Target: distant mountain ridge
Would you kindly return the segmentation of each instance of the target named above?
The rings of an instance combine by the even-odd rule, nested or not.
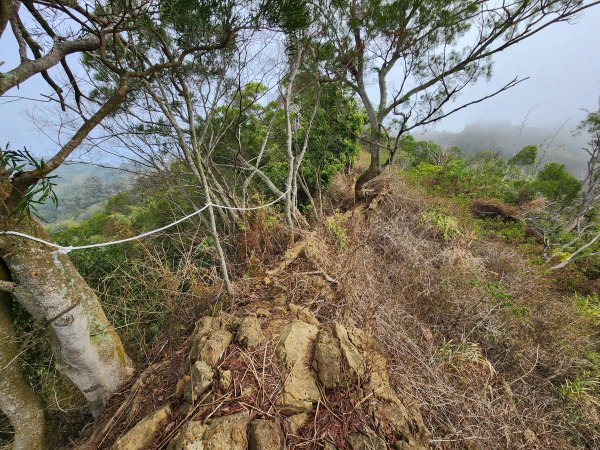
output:
[[[43,204],[36,207],[38,213],[51,229],[67,227],[69,223],[79,222],[88,218],[101,209],[109,198],[125,188],[127,184],[127,173],[121,170],[96,166],[82,163],[72,163],[61,167],[52,173],[55,193],[58,199],[58,206],[48,200]]]
[[[516,125],[506,121],[492,121],[482,120],[468,124],[459,132],[436,130],[427,131],[419,134],[415,134],[415,138],[422,140],[430,140],[444,146],[456,146],[468,153],[474,153],[481,150],[490,150],[498,152],[508,159],[526,145],[537,145],[539,149],[538,154],[542,156],[542,162],[553,161],[564,163],[569,171],[578,176],[585,170],[586,160],[586,153],[581,149],[587,145],[587,135],[573,135],[571,129],[566,127],[560,130],[544,127],[536,127]]]

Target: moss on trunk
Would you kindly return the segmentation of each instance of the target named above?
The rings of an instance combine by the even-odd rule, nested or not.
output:
[[[21,368],[18,349],[16,345],[11,308],[11,296],[7,293],[0,291],[0,408],[8,418],[15,432],[12,450],[35,450],[43,448],[44,442],[45,419],[41,404],[24,377]],[[0,280],[9,280],[8,272],[0,260]]]

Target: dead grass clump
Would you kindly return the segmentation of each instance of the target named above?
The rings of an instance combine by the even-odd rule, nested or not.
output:
[[[344,226],[346,245],[342,251],[323,230],[317,263],[306,252],[277,279],[297,301],[312,307],[323,321],[341,317],[354,321],[375,336],[390,358],[391,374],[396,388],[416,401],[432,434],[432,444],[438,448],[572,448],[577,445],[596,449],[600,444],[593,423],[575,406],[568,405],[556,392],[567,380],[582,371],[586,354],[598,346],[597,334],[564,297],[552,287],[552,283],[539,267],[533,266],[509,244],[482,238],[472,232],[458,219],[461,235],[450,239],[432,233],[431,225],[423,222],[422,215],[433,209],[447,215],[444,204],[407,185],[394,173],[373,180],[370,203],[349,210]],[[325,272],[335,283],[324,282],[333,289],[319,289],[306,273]],[[452,216],[460,218],[460,211],[453,210]]]
[[[240,276],[244,275],[257,276],[264,272],[264,267],[269,264],[286,250],[289,239],[289,232],[281,219],[272,209],[268,208],[246,214],[243,218],[243,222],[238,224],[240,230],[236,239],[235,252],[235,259],[237,263],[236,272]]]

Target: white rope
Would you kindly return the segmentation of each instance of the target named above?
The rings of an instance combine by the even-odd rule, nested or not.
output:
[[[223,209],[241,211],[250,211],[262,209],[271,206],[284,198],[288,194],[288,190],[275,200],[269,203],[255,207],[234,207],[214,204],[210,202],[198,210],[165,226],[152,230],[143,233],[135,236],[123,239],[101,243],[78,246],[62,246],[58,244],[20,232],[14,231],[0,231],[1,234],[11,235],[31,240],[57,249],[58,253],[66,254],[74,250],[78,250],[96,248],[109,246],[128,242],[141,239],[150,235],[161,232],[189,219],[199,214],[211,206]]]

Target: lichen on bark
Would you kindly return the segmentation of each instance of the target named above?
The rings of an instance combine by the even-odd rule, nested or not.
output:
[[[0,408],[8,418],[15,432],[12,446],[12,450],[42,450],[44,443],[45,420],[41,403],[27,382],[22,372],[11,310],[11,297],[8,293],[0,291]],[[0,280],[9,280],[8,272],[0,260]]]

